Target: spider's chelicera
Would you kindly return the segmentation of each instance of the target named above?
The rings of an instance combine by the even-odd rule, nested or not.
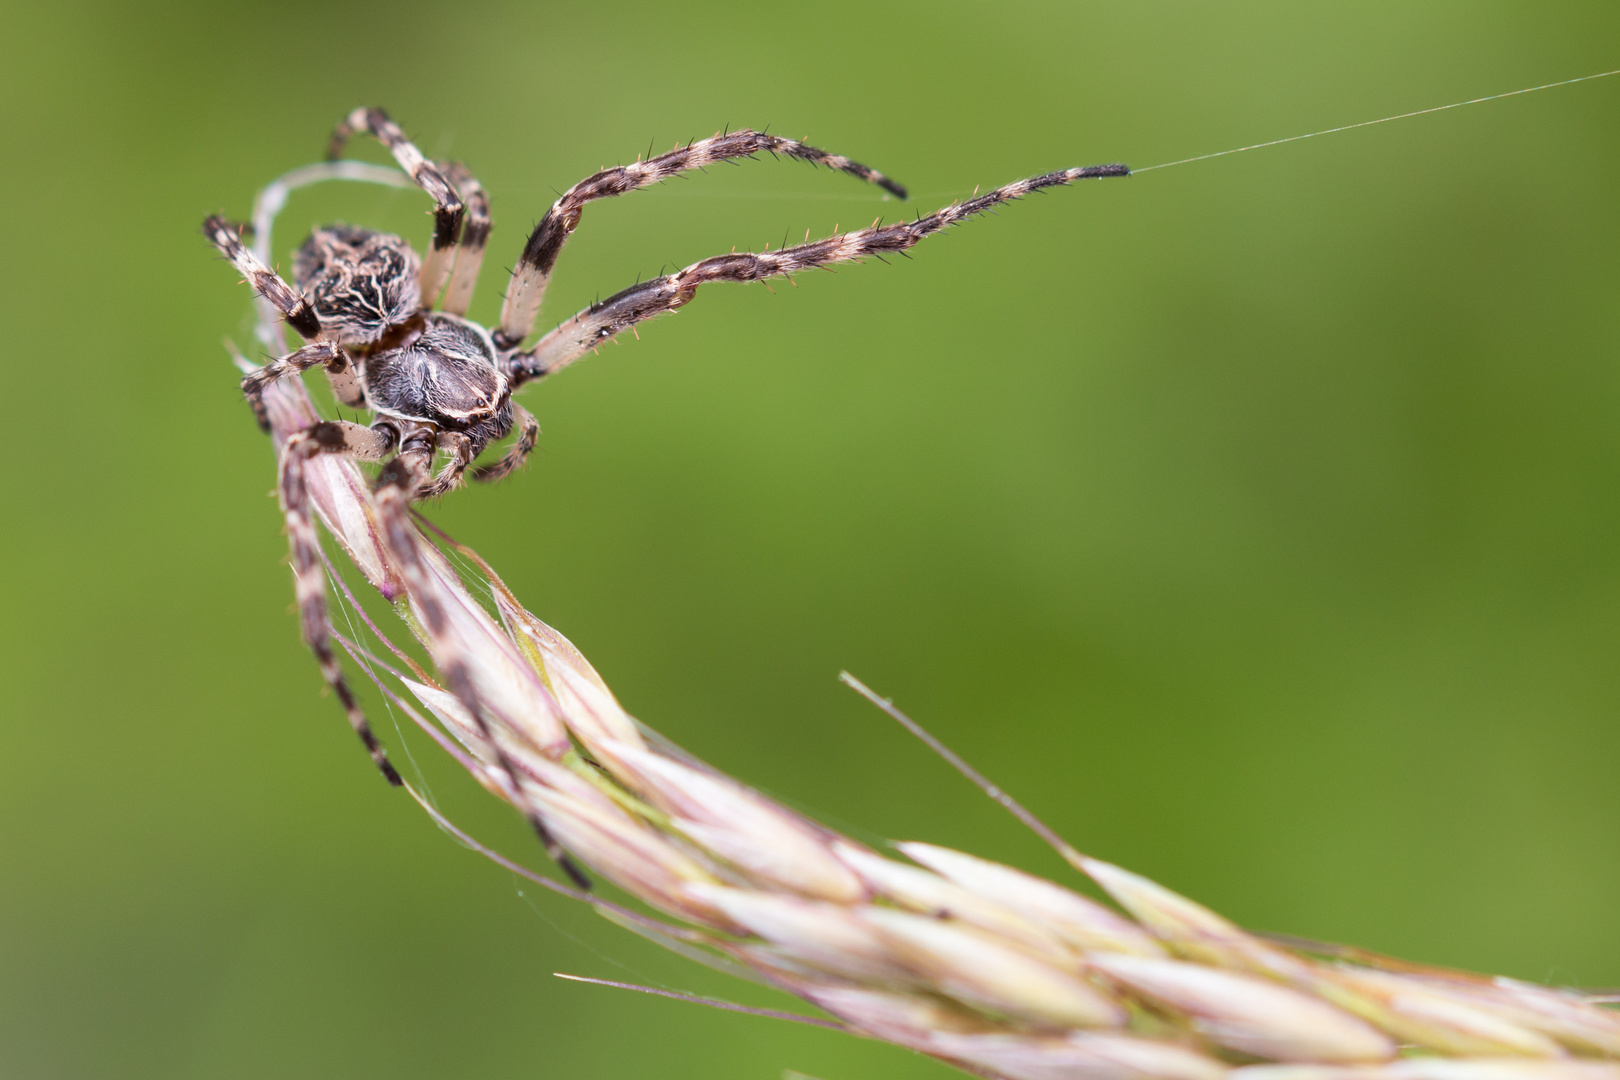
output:
[[[304,464],[321,453],[388,462],[376,480],[379,495],[398,505],[443,494],[461,483],[469,469],[477,480],[498,480],[515,470],[535,447],[540,427],[534,417],[511,399],[514,391],[575,361],[625,329],[683,306],[705,282],[752,282],[909,248],[926,236],[1034,191],[1087,178],[1127,175],[1125,165],[1073,168],[1022,180],[916,218],[768,251],[718,255],[628,288],[587,308],[525,348],[556,262],[586,203],[643,188],[692,169],[767,152],[829,166],[905,198],[905,188],[873,169],[793,140],[749,130],[729,132],[588,177],[561,194],[532,231],[512,272],[497,325],[490,330],[465,318],[491,227],[487,196],[462,164],[429,162],[380,109],[357,109],[336,127],[327,156],[335,160],[355,133],[375,136],[435,203],[433,236],[424,258],[399,236],[347,225],[317,228],[296,253],[294,289],[241,242],[241,228],[213,215],[204,224],[205,234],[307,343],[245,376],[241,387],[264,425],[261,395],[272,382],[324,367],[341,403],[371,410],[371,425],[324,420],[291,437],[282,450],[279,491],[288,523],[303,633],[359,736],[390,783],[401,782],[357,705],[330,647],[323,574],[304,478]],[[485,722],[464,673],[450,668],[445,678],[482,729]],[[516,428],[518,435],[502,457],[474,469],[475,458]],[[448,455],[437,475],[430,470],[439,451]],[[557,853],[537,818],[534,827]],[[510,762],[501,763],[515,786]]]

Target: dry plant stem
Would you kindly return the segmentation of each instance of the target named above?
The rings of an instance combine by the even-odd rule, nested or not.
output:
[[[453,541],[486,605],[398,499],[374,494],[352,461],[318,456],[306,464],[311,499],[329,532],[432,659],[435,675],[390,645],[409,673],[385,662],[361,642],[335,637],[379,688],[490,792],[510,803],[572,857],[658,914],[651,916],[546,879],[491,851],[455,827],[413,786],[407,789],[441,827],[487,857],[679,953],[782,989],[821,1008],[848,1030],[942,1059],[972,1074],[1009,1080],[1620,1080],[1620,1015],[1575,992],[1400,963],[1346,949],[1332,954],[1264,939],[1143,877],[1076,851],[980,776],[980,786],[1037,830],[1120,905],[1118,909],[1009,866],[927,843],[901,843],[902,862],[841,836],[667,745],[626,713],[596,670],[564,637],[526,610],[487,564]],[[277,446],[319,418],[299,382],[288,378],[269,387],[263,405]],[[354,177],[331,166],[294,175],[299,180]],[[906,724],[898,710],[846,675],[847,681]],[[263,214],[256,239],[267,256],[271,214]],[[259,335],[268,342],[280,329],[266,321]]]

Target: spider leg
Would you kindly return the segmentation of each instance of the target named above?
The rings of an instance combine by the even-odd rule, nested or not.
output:
[[[466,315],[479,273],[491,227],[488,198],[479,181],[459,162],[451,162],[440,166],[466,204],[466,215],[449,284],[446,290],[442,307],[444,311],[459,316]]]
[[[514,348],[531,333],[549,277],[566,240],[578,225],[583,206],[590,201],[616,196],[663,181],[682,172],[719,162],[768,152],[820,164],[873,183],[904,199],[906,189],[881,173],[852,160],[791,140],[746,129],[697,141],[658,156],[621,167],[604,170],[577,183],[559,197],[532,232],[513,271],[495,337],[498,347]]]
[[[1069,169],[1016,182],[974,198],[955,203],[913,221],[872,227],[766,253],[736,253],[708,258],[669,275],[645,281],[589,307],[542,338],[530,351],[507,354],[503,359],[514,388],[564,367],[621,331],[647,319],[674,311],[689,301],[701,284],[720,281],[747,282],[911,248],[927,236],[1000,205],[1046,187],[1065,185],[1081,179],[1129,174],[1124,165]]]
[[[474,470],[473,479],[482,482],[493,482],[503,479],[521,466],[536,446],[540,430],[539,423],[533,415],[513,402],[512,407],[514,418],[519,429],[519,436],[505,456],[493,463]]]
[[[465,210],[463,202],[453,185],[435,165],[427,160],[396,124],[381,109],[357,108],[336,126],[328,146],[327,160],[339,159],[349,138],[356,134],[371,134],[387,147],[401,167],[435,202],[435,227],[429,255],[422,263],[419,276],[423,304],[430,308],[443,290],[455,258],[456,245]]]
[[[287,524],[295,579],[295,591],[304,639],[315,656],[323,674],[343,708],[350,723],[376,765],[391,785],[398,786],[402,783],[348,685],[330,644],[324,574],[306,481],[306,465],[312,458],[329,453],[345,454],[363,460],[378,460],[392,448],[398,437],[391,427],[368,428],[354,423],[323,421],[293,435],[283,448],[279,489]]]
[[[247,280],[256,293],[276,308],[287,322],[307,341],[314,341],[322,334],[322,328],[312,303],[269,268],[240,241],[241,227],[233,225],[220,216],[212,215],[205,220],[203,228],[208,238]]]
[[[435,438],[435,447],[451,451],[452,457],[432,480],[425,480],[412,496],[412,501],[440,497],[462,484],[464,475],[474,458],[473,441],[465,434],[458,432],[438,432]]]
[[[324,363],[337,397],[345,404],[356,407],[364,404],[364,397],[347,356],[335,346],[318,340],[324,331],[313,304],[266,265],[240,239],[240,226],[234,226],[218,216],[211,216],[204,222],[204,230],[209,239],[244,276],[258,295],[275,307],[303,338],[313,343],[265,366],[243,381],[243,388],[258,417],[262,411],[256,400],[266,384]],[[260,427],[266,426],[261,416]]]
[[[432,639],[446,644],[455,640],[448,632],[448,614],[439,603],[430,584],[429,571],[417,545],[420,541],[411,523],[408,506],[427,482],[432,450],[421,445],[413,446],[408,439],[401,452],[380,471],[375,490],[377,507],[390,552],[411,591],[414,612]],[[536,810],[526,804],[515,763],[493,734],[463,657],[456,655],[436,656],[447,687],[473,720],[510,786],[513,804],[520,809],[548,853],[581,889],[590,889],[591,882],[557,842]]]
[[[269,430],[262,403],[263,391],[272,383],[280,379],[296,375],[320,365],[347,374],[347,363],[341,349],[335,344],[323,340],[302,347],[251,372],[242,379],[241,387],[263,429]]]

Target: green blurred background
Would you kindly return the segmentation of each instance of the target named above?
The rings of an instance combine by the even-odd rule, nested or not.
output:
[[[1620,663],[1620,315],[1620,78],[1045,195],[926,243],[913,260],[803,277],[800,288],[709,288],[678,317],[522,396],[546,429],[532,467],[511,483],[457,493],[432,512],[591,656],[633,712],[717,765],[862,836],[931,839],[1062,876],[1041,846],[833,679],[845,666],[889,694],[1088,851],[1156,877],[1248,924],[1563,984],[1620,984]],[[730,125],[770,125],[890,171],[929,209],[973,188],[1067,165],[1122,160],[1138,166],[1617,67],[1620,11],[1612,2],[1094,3],[547,4],[129,5],[65,0],[11,5],[0,50],[5,401],[11,417],[0,663],[0,1075],[23,1077],[775,1077],[787,1068],[834,1080],[947,1075],[926,1060],[832,1034],[553,980],[559,970],[769,1000],[661,952],[461,850],[372,773],[298,638],[269,453],[239,398],[220,338],[248,342],[249,295],[199,236],[205,212],[245,215],[260,184],[319,155],[332,122],[356,104],[386,105],[430,155],[464,157],[492,192],[497,228],[474,316],[489,319],[523,234],[558,191],[594,169]],[[766,159],[592,207],[560,266],[546,324],[661,267],[905,211],[848,179]],[[307,225],[338,217],[428,235],[418,194],[331,185],[295,198],[283,220],[281,261]],[[434,766],[420,737],[408,741],[454,818],[504,850],[545,862],[502,808]]]

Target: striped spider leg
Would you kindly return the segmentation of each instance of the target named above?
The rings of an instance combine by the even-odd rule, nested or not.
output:
[[[572,186],[557,199],[529,236],[509,283],[494,340],[500,348],[514,348],[531,334],[550,277],[565,242],[578,225],[583,207],[591,201],[617,196],[658,183],[684,172],[727,160],[753,158],[761,151],[826,166],[876,185],[903,199],[907,190],[887,176],[850,159],[792,140],[745,129],[695,141],[672,151],[627,165],[600,171]]]
[[[398,426],[385,418],[371,427],[340,421],[320,421],[292,434],[281,449],[278,492],[287,526],[301,627],[305,639],[361,741],[388,782],[397,787],[403,783],[365,717],[332,650],[324,570],[307,477],[308,462],[324,454],[342,455],[361,461],[382,461],[397,448],[397,453],[377,481],[379,510],[383,512],[390,546],[408,579],[423,571],[412,539],[400,530],[409,528],[401,509],[433,486],[428,474],[436,447],[444,437],[428,425]],[[520,791],[515,765],[493,737],[463,663],[446,663],[447,680],[465,709],[475,718],[512,790]],[[580,888],[590,889],[590,881],[554,840],[537,811],[518,804],[546,850]],[[254,372],[268,383],[278,368],[289,374],[294,366],[293,358],[284,358]],[[443,612],[429,605],[420,615],[432,625],[443,621]],[[313,351],[319,342],[293,353],[293,357]]]
[[[428,256],[421,261],[419,274],[420,292],[424,305],[431,308],[449,280],[466,207],[455,186],[439,167],[427,159],[382,109],[358,107],[336,126],[329,142],[326,159],[333,162],[340,158],[347,142],[354,134],[369,134],[385,145],[402,168],[435,202],[435,225]],[[488,222],[487,203],[484,210],[485,236]]]
[[[481,185],[460,162],[450,162],[439,166],[463,199],[466,207],[465,221],[457,245],[452,274],[444,296],[442,309],[452,315],[465,316],[476,284],[486,245],[492,226],[487,195]]]
[[[643,282],[590,306],[540,339],[531,349],[505,354],[506,368],[514,386],[520,386],[565,367],[620,332],[650,318],[675,311],[690,301],[699,285],[718,281],[749,282],[908,249],[932,234],[1033,192],[1085,179],[1128,175],[1124,165],[1106,165],[1063,170],[1015,182],[908,222],[880,225],[765,253],[735,253],[706,258],[674,273]]]
[[[393,785],[401,782],[360,709],[331,650],[323,567],[308,482],[308,463],[326,454],[385,464],[376,481],[378,514],[406,582],[427,571],[410,537],[409,504],[452,490],[468,472],[477,480],[494,481],[515,472],[536,445],[540,425],[511,396],[519,386],[561,369],[629,326],[685,305],[702,283],[746,282],[907,249],[933,233],[1042,188],[1129,172],[1122,165],[1072,169],[1020,181],[907,222],[872,227],[770,252],[716,256],[628,289],[586,309],[524,350],[559,255],[587,203],[627,193],[705,165],[772,153],[831,167],[904,197],[905,189],[874,169],[802,143],[750,130],[723,133],[626,166],[600,171],[563,192],[531,232],[511,276],[498,324],[491,330],[465,319],[491,227],[488,199],[476,178],[462,164],[429,162],[381,110],[357,109],[335,128],[328,155],[335,160],[354,134],[370,134],[386,146],[412,182],[434,199],[435,227],[425,258],[400,236],[342,224],[317,228],[296,252],[295,289],[267,266],[270,226],[290,190],[319,179],[377,179],[378,167],[338,161],[289,174],[266,190],[255,216],[256,250],[243,244],[239,230],[216,215],[205,222],[206,236],[249,282],[262,302],[261,338],[276,349],[281,337],[274,315],[294,327],[305,344],[247,374],[241,386],[263,424],[263,393],[273,382],[324,367],[342,403],[371,410],[372,426],[323,420],[290,435],[281,452],[277,485],[288,529],[303,636],[378,769]],[[514,764],[496,741],[463,659],[439,658],[449,688],[478,725],[514,793],[522,791]],[[583,887],[589,883],[555,843],[537,812],[526,807],[525,815],[553,858]],[[479,453],[516,430],[518,435],[501,459],[474,469]],[[449,459],[436,476],[431,466],[441,450]],[[444,613],[418,612],[428,625]]]

